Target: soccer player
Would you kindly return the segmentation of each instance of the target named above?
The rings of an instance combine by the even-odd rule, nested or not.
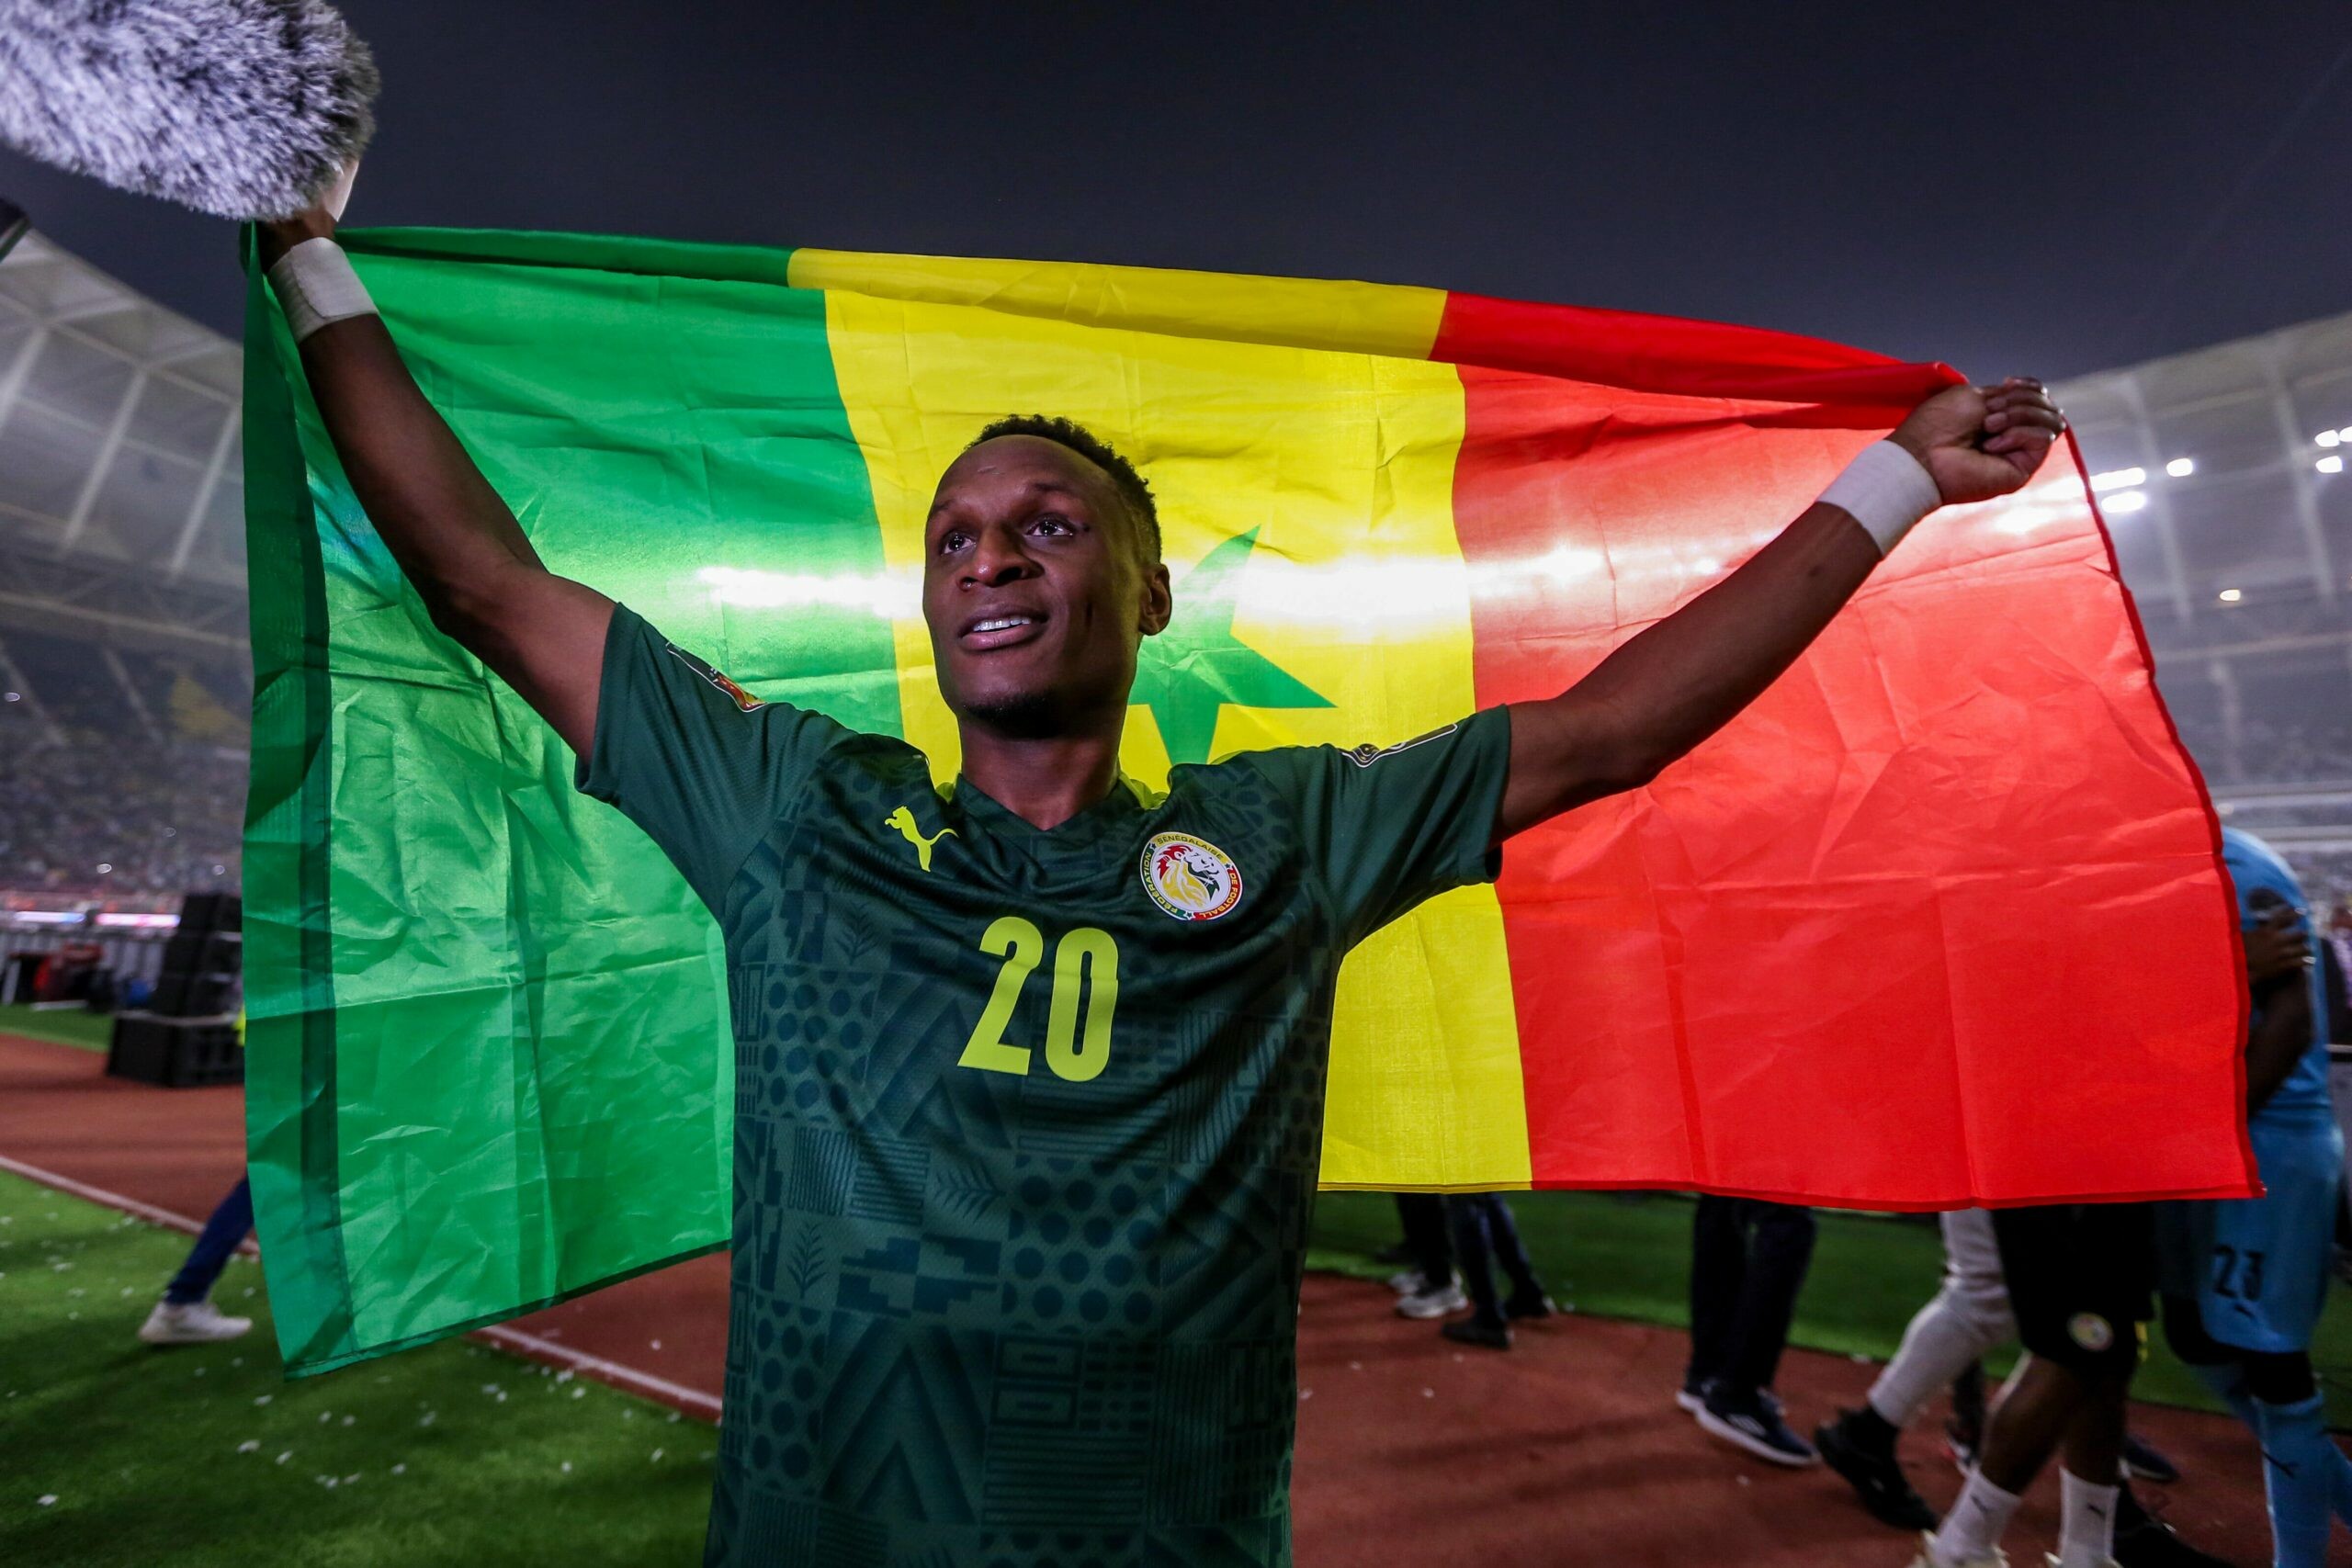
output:
[[[1951,1509],[1914,1562],[1914,1568],[1994,1568],[2004,1561],[1997,1546],[2027,1488],[2052,1455],[2063,1450],[2060,1568],[2104,1568],[2112,1562],[2126,1398],[2139,1359],[2139,1325],[2153,1315],[2154,1258],[2150,1205],[2143,1203],[2050,1205],[1996,1211],[1992,1222],[2018,1334],[2031,1359],[1991,1415],[1976,1462]]]
[[[1934,1529],[1938,1517],[1906,1478],[1895,1452],[1898,1433],[1935,1393],[1967,1373],[1987,1351],[2015,1336],[2016,1331],[1989,1213],[1971,1208],[1939,1215],[1946,1263],[1939,1292],[1914,1315],[1894,1355],[1868,1391],[1863,1404],[1816,1428],[1814,1444],[1829,1467],[1853,1485],[1867,1509],[1883,1521],[1911,1531]],[[1981,1431],[1970,1447],[1981,1446]]]
[[[1952,1386],[1955,1419],[1946,1429],[1963,1471],[1973,1465],[1984,1438],[1981,1357],[2017,1335],[1990,1213],[1971,1208],[1939,1215],[1946,1261],[1942,1287],[1911,1321],[1895,1353],[1858,1406],[1816,1427],[1815,1444],[1825,1461],[1852,1486],[1866,1508],[1883,1522],[1916,1532],[1934,1529],[1938,1517],[1907,1479],[1895,1450],[1900,1431],[1940,1388]],[[2127,1479],[2117,1493],[2112,1556],[2120,1568],[2222,1568],[2221,1562],[2191,1546],[2139,1504]],[[2167,1482],[2178,1480],[2178,1471],[2163,1453],[2127,1429],[2121,1450],[2125,1476]],[[1973,1416],[1965,1408],[1964,1389],[1974,1393]]]
[[[2345,1149],[2329,1091],[2327,1041],[2308,901],[2291,872],[2268,846],[2250,833],[2223,829],[2224,861],[2235,887],[2246,947],[2252,1006],[2245,1068],[2251,1142],[2265,1190],[2261,1198],[2165,1204],[2161,1211],[2166,1334],[2177,1353],[2255,1430],[2260,1441],[2277,1568],[2319,1568],[2326,1560],[2333,1517],[2352,1520],[2352,1465],[2329,1437],[2309,1352],[2324,1298]]]
[[[1626,643],[1572,689],[1388,747],[1277,749],[1173,770],[1166,795],[1144,792],[1116,769],[1140,641],[1169,625],[1172,601],[1149,487],[1106,443],[1062,419],[1012,418],[983,429],[940,478],[924,534],[922,603],[942,693],[959,723],[963,774],[943,792],[918,751],[784,703],[761,703],[594,588],[554,575],[414,383],[319,211],[266,229],[262,251],[351,488],[436,624],[526,698],[579,754],[581,787],[617,805],[662,845],[718,919],[728,954],[738,1063],[731,1309],[723,1432],[706,1559],[712,1563],[1287,1562],[1297,1291],[1318,1161],[1326,1052],[1337,973],[1351,945],[1439,891],[1494,877],[1508,837],[1580,804],[1644,784],[1758,695],[1826,626],[1904,530],[1932,508],[2013,492],[2038,468],[2064,422],[2038,382],[1954,388],[1928,400],[1737,572]]]

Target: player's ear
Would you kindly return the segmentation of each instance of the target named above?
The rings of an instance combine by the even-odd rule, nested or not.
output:
[[[1144,636],[1156,636],[1165,629],[1172,618],[1173,606],[1170,575],[1164,563],[1153,562],[1146,570],[1139,628]]]

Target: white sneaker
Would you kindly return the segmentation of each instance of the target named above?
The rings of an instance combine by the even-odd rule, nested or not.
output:
[[[183,1304],[159,1301],[137,1335],[146,1344],[162,1346],[209,1343],[232,1339],[246,1334],[253,1325],[252,1319],[223,1314],[207,1300]]]
[[[2007,1568],[2007,1561],[2004,1552],[1996,1548],[1989,1556],[1970,1559],[1959,1564],[1944,1564],[1936,1557],[1932,1550],[1933,1532],[1923,1532],[1920,1550],[1908,1568]]]
[[[1423,1282],[1423,1275],[1419,1269],[1408,1269],[1391,1275],[1385,1281],[1387,1288],[1399,1296],[1415,1293]]]
[[[1433,1290],[1426,1289],[1404,1295],[1395,1305],[1398,1315],[1413,1319],[1431,1319],[1467,1310],[1471,1304],[1458,1283],[1449,1280],[1444,1286]]]
[[[2054,1553],[2045,1553],[2045,1562],[2048,1568],[2064,1568],[2060,1557]],[[2100,1560],[2099,1568],[2120,1568],[2118,1559],[2109,1556]]]

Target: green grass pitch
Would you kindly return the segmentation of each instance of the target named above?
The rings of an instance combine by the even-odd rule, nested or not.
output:
[[[186,1249],[187,1238],[0,1173],[0,1561],[111,1568],[249,1568],[254,1562],[299,1562],[332,1568],[461,1562],[480,1568],[693,1562],[698,1550],[717,1438],[710,1428],[654,1404],[465,1343],[447,1343],[289,1385],[278,1376],[258,1268],[233,1262],[215,1297],[225,1309],[261,1319],[253,1336],[221,1346],[156,1351],[132,1335]],[[1552,1290],[1587,1313],[1679,1325],[1685,1321],[1690,1201],[1679,1196],[1514,1194],[1522,1235]],[[1812,1348],[1883,1359],[1912,1313],[1934,1290],[1941,1256],[1932,1224],[1826,1212],[1793,1337]],[[1325,1194],[1317,1210],[1313,1266],[1362,1275],[1386,1274],[1370,1255],[1396,1237],[1393,1202],[1384,1194]],[[2352,1411],[2352,1314],[2337,1298],[2324,1323],[2318,1356],[2338,1421]],[[2141,1397],[2204,1406],[2202,1392],[2158,1343],[2137,1384]]]
[[[0,1004],[0,1032],[103,1052],[110,1046],[112,1018],[79,1008],[37,1009],[25,1003]]]
[[[223,1310],[259,1318],[252,1335],[220,1346],[155,1350],[133,1337],[189,1241],[0,1172],[0,1562],[98,1568],[243,1568],[288,1562],[332,1568],[450,1563],[477,1568],[539,1568],[548,1562],[631,1568],[698,1560],[717,1435],[710,1427],[617,1392],[461,1342],[447,1343],[296,1383],[280,1379],[257,1265],[233,1261],[214,1297]]]

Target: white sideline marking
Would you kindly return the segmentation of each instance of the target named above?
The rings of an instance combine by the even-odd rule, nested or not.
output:
[[[718,1397],[506,1325],[493,1325],[474,1331],[474,1336],[530,1359],[556,1361],[616,1385],[639,1391],[668,1404],[707,1414],[715,1421],[722,1404]]]
[[[614,1385],[639,1392],[675,1407],[718,1418],[722,1405],[718,1397],[510,1326],[492,1325],[469,1336],[532,1359],[560,1363]],[[192,1235],[201,1233],[202,1222],[0,1155],[0,1168],[83,1199],[122,1211],[150,1223]],[[237,1248],[241,1257],[258,1258],[258,1249],[249,1237]]]
[[[192,1235],[201,1234],[203,1222],[121,1195],[0,1155],[0,1168],[83,1199],[127,1213],[150,1223]],[[237,1247],[239,1257],[258,1258],[258,1248],[249,1237]]]

